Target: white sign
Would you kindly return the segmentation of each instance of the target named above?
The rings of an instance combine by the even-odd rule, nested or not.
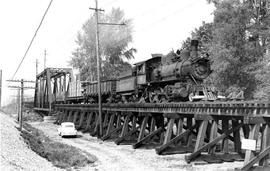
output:
[[[256,149],[256,140],[250,139],[242,139],[241,148],[243,149],[255,151]]]

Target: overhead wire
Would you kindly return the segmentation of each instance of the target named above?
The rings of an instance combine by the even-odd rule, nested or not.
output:
[[[144,31],[148,29],[149,28],[151,28],[156,24],[164,21],[171,16],[176,14],[179,13],[180,13],[189,8],[190,8],[196,4],[196,2],[192,2],[194,3],[191,3],[179,9],[178,9],[167,15],[162,18],[159,19],[153,22],[147,26],[143,27],[137,31]]]
[[[196,4],[196,0],[191,3],[183,7],[172,12],[164,17],[162,17],[162,18],[155,21],[151,24],[146,27],[142,27],[142,28],[138,30],[140,31],[144,31],[150,28],[152,28],[152,26],[160,22],[162,22],[171,16],[175,14],[180,13],[190,8]],[[158,7],[153,7],[152,10],[147,9],[149,10],[144,11],[138,15],[135,15],[139,17],[140,17],[150,13],[149,11],[152,11],[156,9]],[[105,7],[106,7],[114,3],[115,2],[119,1],[117,0],[112,0],[102,6]],[[165,5],[167,6],[167,3],[164,3],[164,1],[157,6],[159,7]]]
[[[176,10],[165,16],[160,19],[157,20],[153,22],[147,26],[140,29],[137,31],[144,31],[148,29],[153,27],[153,25],[158,24],[156,23],[162,22],[171,16],[175,14],[180,13],[193,6],[196,4],[196,1],[193,1],[193,2],[181,8]],[[140,17],[150,13],[149,11],[152,11],[156,9],[157,7],[153,7],[152,10],[147,9],[149,10],[144,11],[138,15],[135,15],[139,17]],[[106,7],[120,0],[113,0],[111,1],[110,1],[104,4],[103,7]],[[162,6],[166,5],[165,1],[164,1],[158,5],[158,7]]]
[[[136,17],[136,14],[134,18],[137,17],[135,18],[139,17],[137,18],[141,17],[145,17],[147,15],[152,13],[152,11],[156,11],[158,9],[162,7],[163,8],[171,4],[172,3],[168,3],[168,1],[164,0],[165,1],[161,1],[163,2],[161,3],[157,6],[155,5],[157,4],[155,4],[146,10],[145,10],[138,15]]]
[[[22,64],[24,60],[27,55],[28,51],[29,51],[36,36],[44,20],[51,5],[53,1],[54,0],[51,0],[45,11],[41,20],[30,42],[30,43],[27,48],[22,59],[19,64],[15,72],[12,77],[12,81],[13,80],[15,76]]]
[[[180,13],[189,8],[195,5],[196,3],[196,1],[193,1],[193,2],[181,8],[176,10],[162,18],[155,21],[150,24],[143,27],[136,31],[146,31],[148,29],[154,27],[152,26],[157,24],[157,23],[165,21],[166,19],[175,14]],[[152,11],[154,10],[158,7],[154,7],[153,9],[152,7],[152,10],[147,9],[149,10],[144,11],[138,15],[134,16],[140,17],[146,15],[144,14],[149,14],[151,10]],[[109,1],[109,2],[104,4],[104,7],[106,7],[112,4],[117,1],[119,0],[111,0],[113,1]],[[164,3],[164,1],[158,6],[165,5],[168,3]]]
[[[102,6],[105,7],[106,7],[118,1],[119,0],[113,0],[108,2],[107,2]]]

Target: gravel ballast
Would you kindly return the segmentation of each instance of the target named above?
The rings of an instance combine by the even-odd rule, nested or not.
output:
[[[60,169],[55,167],[48,161],[44,158],[40,157],[39,155],[32,151],[24,141],[16,127],[18,127],[17,123],[14,120],[14,119],[5,114],[1,112],[0,113],[0,122],[1,140],[0,138],[1,146],[0,152],[1,154],[1,158],[0,169],[1,171],[12,170],[25,170],[30,171],[28,170],[34,171],[38,170],[38,171],[42,170],[46,171],[50,170],[51,171],[58,170],[62,170]]]

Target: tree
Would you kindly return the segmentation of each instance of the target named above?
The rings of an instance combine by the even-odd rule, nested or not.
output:
[[[106,14],[101,13],[99,14],[100,18],[99,19],[101,23],[125,23],[126,26],[100,25],[100,57],[102,62],[101,67],[102,74],[100,79],[113,79],[117,77],[119,73],[131,68],[131,65],[125,61],[135,57],[133,55],[137,50],[129,47],[129,43],[132,42],[132,23],[131,19],[126,19],[124,16],[124,12],[118,8],[113,8],[110,13]],[[95,40],[95,34],[96,30],[95,23],[95,19],[94,14],[83,26],[81,31],[78,33],[77,37],[76,42],[78,46],[72,53],[70,64],[74,67],[80,70],[81,80],[85,80],[92,81],[97,79],[96,63]]]
[[[204,55],[208,55],[209,51],[209,49],[208,45],[212,40],[212,33],[213,25],[212,23],[208,23],[202,22],[202,26],[200,26],[197,30],[197,28],[191,33],[191,37],[188,37],[182,44],[181,50],[182,49],[189,49],[190,45],[192,39],[195,39],[199,41],[198,49],[200,53],[200,54]]]
[[[265,59],[261,62],[261,66],[263,66],[257,71],[256,76],[256,77],[258,81],[258,87],[255,93],[255,98],[266,100],[269,100],[270,102],[270,55],[269,50],[270,52],[270,46],[266,55]]]
[[[266,10],[267,0],[261,0],[259,4],[256,2],[249,0],[244,1],[236,0],[220,0],[222,1],[212,0],[216,7],[214,14],[214,18],[212,34],[212,41],[207,45],[208,47],[213,64],[214,73],[212,75],[212,79],[215,80],[216,87],[220,87],[221,89],[225,90],[232,86],[246,89],[245,90],[245,96],[248,98],[252,98],[256,89],[260,86],[261,82],[258,81],[258,72],[265,64],[261,61],[264,61],[266,54],[266,49],[269,44],[270,32],[269,23],[270,21],[269,14]]]

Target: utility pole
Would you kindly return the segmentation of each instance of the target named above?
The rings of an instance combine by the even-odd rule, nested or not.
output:
[[[2,108],[1,104],[2,96],[2,70],[0,70],[0,110]]]
[[[17,109],[18,115],[17,120],[19,123],[20,119],[20,110],[21,112],[20,105],[21,103],[20,102],[21,98],[20,100],[20,89],[18,89],[17,100]]]
[[[24,81],[25,80],[21,79],[21,99],[20,103],[21,101],[20,106],[21,106],[20,115],[20,131],[22,131],[22,127],[23,121],[22,122],[23,118],[23,106],[24,102],[23,104],[24,98],[23,100],[24,86]]]
[[[38,59],[36,59],[36,75],[38,75]]]
[[[30,83],[35,83],[35,81],[33,81],[21,79],[22,80],[6,80],[9,82],[19,82],[22,84],[19,86],[7,86],[10,88],[14,88],[18,89],[18,111],[19,127],[20,131],[22,131],[23,121],[23,112],[24,98],[23,100],[24,96],[24,89],[35,89],[35,87],[25,87],[24,84],[25,82]]]
[[[44,53],[44,71],[46,68],[46,60],[47,52],[45,48]]]
[[[88,8],[95,11],[96,23],[96,49],[97,67],[97,72],[98,90],[98,101],[99,109],[98,107],[99,115],[99,125],[100,127],[99,136],[103,136],[103,132],[102,115],[102,107],[101,86],[100,74],[101,75],[100,69],[101,67],[99,53],[99,25],[126,25],[123,23],[124,24],[110,23],[99,23],[99,17],[98,12],[100,11],[104,12],[104,10],[98,8],[98,0],[95,0],[96,7],[94,8]]]
[[[102,106],[101,99],[102,101],[101,96],[101,88],[100,71],[100,65],[101,67],[100,63],[99,50],[99,27],[98,23],[99,19],[98,12],[99,11],[98,8],[98,0],[95,0],[96,6],[95,10],[96,20],[96,50],[97,66],[97,71],[98,87],[98,99],[99,109],[98,107],[99,114],[99,118],[100,130],[99,135],[102,136],[103,136],[103,132],[102,115]]]

